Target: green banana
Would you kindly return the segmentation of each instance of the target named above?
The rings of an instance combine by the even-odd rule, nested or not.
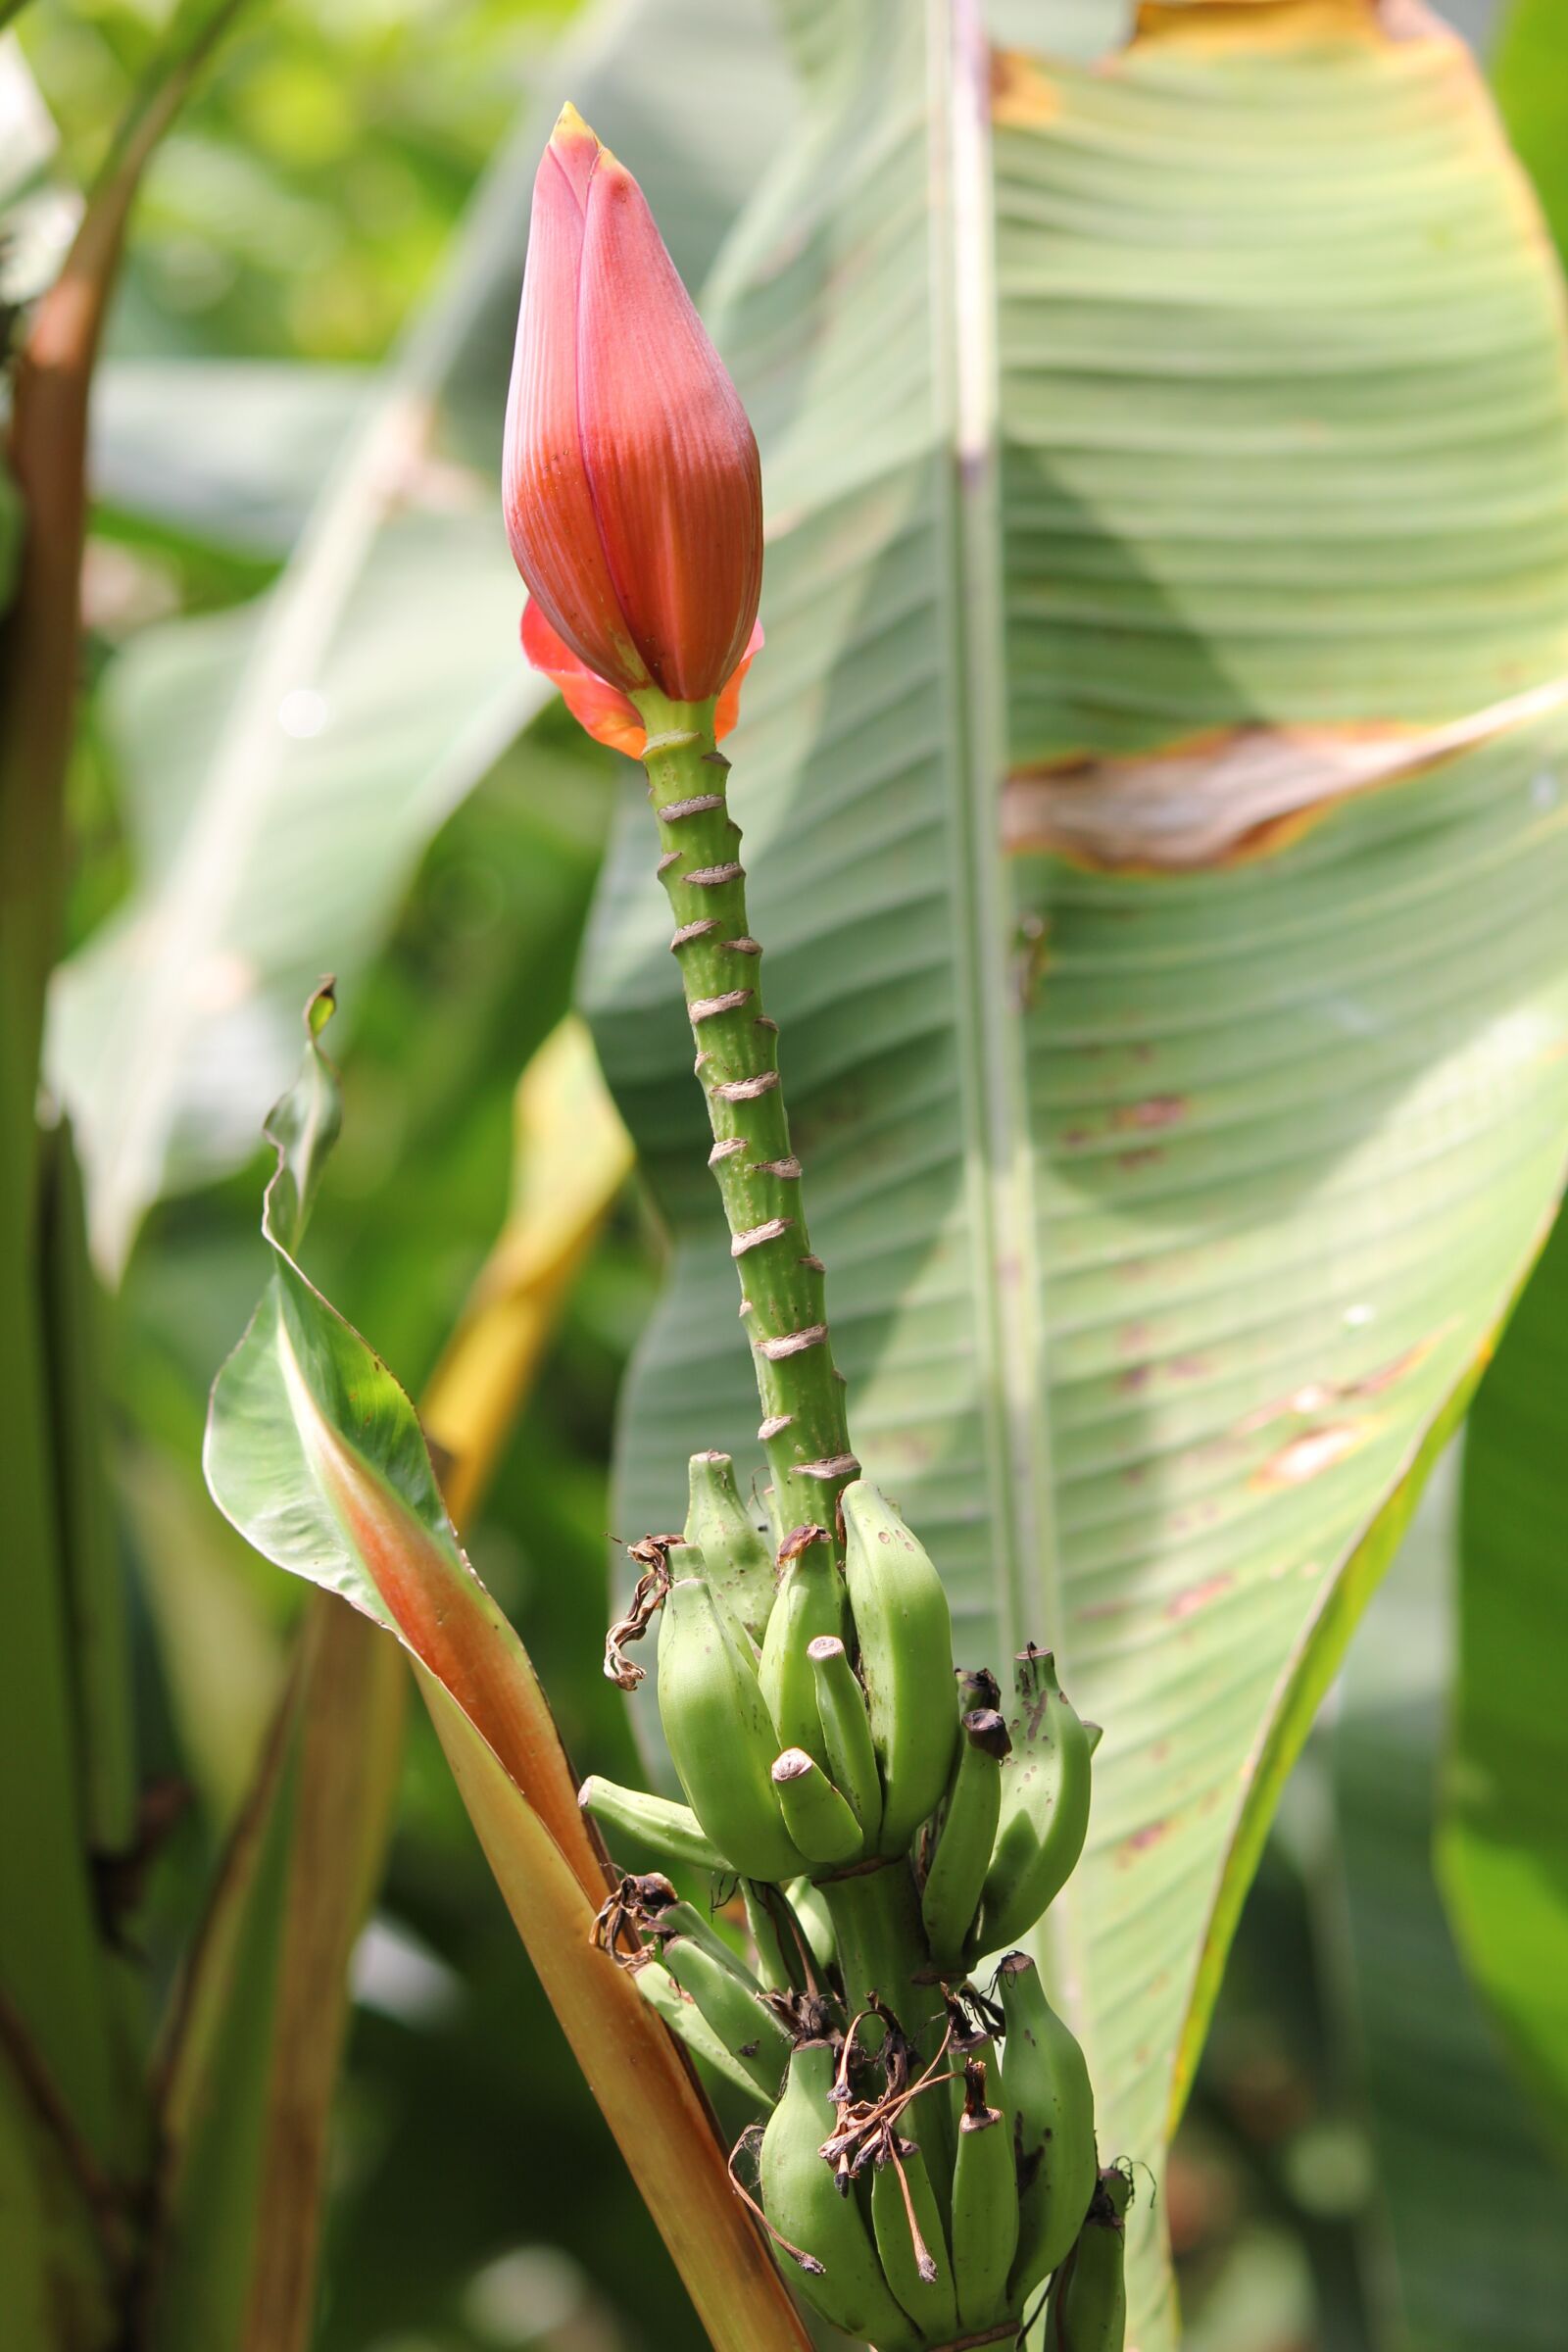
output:
[[[732,1867],[704,1834],[690,1807],[593,1776],[581,1784],[578,1804],[606,1829],[632,1837],[668,1861],[715,1874],[725,1874]]]
[[[792,1747],[782,1751],[771,1766],[771,1779],[787,1829],[794,1843],[816,1868],[828,1868],[858,1858],[863,1850],[863,1833],[849,1804],[812,1758],[804,1748]]]
[[[760,1986],[744,1981],[720,1962],[707,1946],[687,1936],[675,1936],[662,1943],[660,1956],[670,1977],[692,1999],[714,2034],[763,2097],[776,2097],[790,2047],[790,2036],[778,2019],[761,2003]]]
[[[1011,1747],[1004,1719],[994,1708],[978,1707],[964,1714],[949,1791],[922,1891],[921,1912],[932,1959],[941,1975],[960,1973],[966,1944],[973,1932],[1000,1814],[1004,1760]]]
[[[952,2249],[959,2321],[965,2330],[982,2330],[1004,2320],[1008,2310],[1008,2279],[1016,2249],[1019,2222],[1012,2144],[1004,2111],[987,2103],[985,2060],[971,2057],[964,2067],[964,2106],[959,2121],[952,2198]]]
[[[843,1641],[835,1635],[821,1635],[808,1643],[807,1653],[813,1675],[827,1771],[858,1818],[868,1845],[875,1844],[881,1822],[882,1790],[863,1691],[849,1659]]]
[[[805,1874],[808,1865],[788,1838],[769,1773],[779,1746],[753,1666],[742,1645],[744,1638],[699,1573],[671,1583],[661,1613],[658,1685],[661,1717],[675,1769],[703,1832],[741,1876],[773,1882]]]
[[[1003,2067],[1005,2102],[1012,2114],[1018,2185],[1019,2236],[1010,2283],[1015,2298],[1021,2298],[1063,2262],[1074,2243],[1095,2190],[1097,2172],[1094,2094],[1084,2054],[1069,2029],[1050,2006],[1034,1961],[1022,1951],[1008,1954],[1001,1963],[997,1979],[1005,2026]]]
[[[663,1944],[676,1937],[686,1938],[700,1945],[715,1962],[748,1989],[759,1989],[758,1981],[744,1960],[720,1935],[710,1917],[693,1905],[673,1895],[671,1888],[671,1898],[652,1912],[649,1926],[657,1944]]]
[[[1126,2173],[1113,2168],[1099,2175],[1093,2200],[1077,2240],[1053,2282],[1046,2315],[1045,2352],[1122,2352],[1125,2337],[1126,2304],[1124,2272],[1125,2215],[1131,2199],[1131,2180]]]
[[[958,2333],[958,2315],[947,2236],[923,2154],[913,2140],[899,2139],[897,2161],[891,2154],[876,2161],[872,2176],[871,2198],[872,2229],[883,2274],[898,2302],[931,2343],[946,2343]]]
[[[692,1455],[689,1465],[689,1507],[683,1543],[702,1550],[711,1589],[755,1642],[760,1642],[774,1599],[775,1576],[770,1546],[757,1527],[738,1491],[731,1456],[711,1450]]]
[[[845,1489],[840,1498],[846,1530],[846,1578],[873,1743],[881,1771],[884,1803],[876,1849],[884,1856],[902,1855],[946,1789],[958,1732],[951,1653],[951,1617],[944,1588],[927,1554],[884,1497],[870,1483],[859,1479]]]
[[[695,2002],[652,1957],[633,1972],[637,1989],[692,2053],[741,2091],[754,2106],[767,2107],[773,2094],[771,2089],[761,2089],[748,2068],[725,2046]]]
[[[796,2281],[803,2295],[819,2314],[852,2337],[876,2345],[878,2352],[916,2352],[922,2337],[895,2300],[882,2271],[858,2193],[840,2194],[832,2168],[818,2152],[837,2127],[840,2113],[829,2097],[837,2068],[834,2048],[825,2041],[810,2040],[799,2044],[790,2058],[785,2087],[764,2131],[760,2161],[762,2208],[768,2223],[789,2250],[808,2261]]]
[[[1016,1679],[1018,1712],[1009,1725],[1013,1750],[1003,1769],[1001,1815],[983,1890],[982,1910],[971,1952],[996,1952],[1017,1942],[1039,1920],[1067,1880],[1083,1849],[1092,1793],[1089,1734],[1057,1685],[1052,1655],[1030,1648],[1019,1654]]]
[[[783,1745],[804,1748],[824,1770],[828,1769],[823,1732],[817,1704],[815,1677],[808,1646],[817,1636],[842,1636],[845,1624],[844,1589],[827,1529],[805,1525],[789,1533],[779,1550],[779,1585],[763,1637],[759,1674],[762,1694]]]

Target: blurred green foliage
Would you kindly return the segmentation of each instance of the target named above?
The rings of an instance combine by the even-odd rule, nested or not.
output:
[[[338,2133],[318,2352],[697,2351],[698,2336],[675,2280],[522,1959],[431,1734],[415,1714],[390,1878],[365,1950]],[[112,345],[119,358],[373,367],[435,280],[462,211],[572,11],[572,0],[286,0],[249,10],[160,157],[140,210]],[[356,1004],[343,1142],[312,1232],[311,1265],[328,1294],[417,1392],[508,1199],[512,1086],[569,1000],[575,955],[617,785],[617,764],[550,712],[496,766],[431,844]],[[1332,1793],[1320,1758],[1304,1767],[1249,1909],[1168,2194],[1196,2352],[1358,2352],[1386,2342],[1377,2280],[1387,2256],[1370,2135],[1344,2035],[1343,1956],[1323,1919]],[[116,1440],[133,1551],[146,1771],[184,1775],[198,1798],[157,1868],[148,1926],[150,1993],[166,1984],[245,1774],[301,1593],[236,1544],[206,1500],[197,1467],[207,1387],[260,1287],[260,1154],[232,1179],[158,1208],[137,1246],[116,1319]],[[480,1573],[519,1625],[582,1767],[631,1777],[629,1710],[597,1670],[606,1595],[607,1474],[616,1386],[659,1281],[660,1237],[633,1194],[580,1280],[528,1413],[469,1547]],[[97,695],[115,647],[149,620],[220,608],[264,589],[287,541],[149,522],[111,503],[90,553],[89,688],[74,793],[82,855],[71,918],[78,939],[105,917],[128,881],[120,784]],[[167,13],[151,0],[36,0],[20,21],[25,53],[61,130],[63,180],[88,176]],[[1530,133],[1524,32],[1506,56]]]
[[[115,339],[120,350],[355,361],[379,359],[416,299],[437,272],[455,218],[574,5],[564,0],[335,0],[329,9],[291,0],[248,9],[161,154],[139,213]],[[153,0],[82,0],[78,6],[31,8],[22,26],[27,53],[61,128],[66,168],[80,179],[91,172],[169,10]]]
[[[341,2107],[319,2335],[322,2352],[478,2352],[504,2345],[696,2346],[683,2295],[527,1969],[422,1712],[414,1711],[396,1852],[365,1961]],[[158,160],[138,218],[111,357],[375,363],[429,286],[466,201],[570,9],[560,0],[454,7],[437,0],[347,0],[251,10]],[[514,1081],[569,1002],[577,942],[615,786],[615,764],[553,713],[488,776],[430,848],[357,1004],[344,1143],[312,1238],[313,1267],[344,1309],[417,1390],[508,1202]],[[115,1315],[117,1444],[133,1536],[146,1773],[174,1772],[196,1783],[196,1803],[158,1863],[148,1915],[150,2000],[167,1985],[253,1751],[302,1593],[235,1544],[206,1499],[197,1468],[207,1386],[255,1301],[261,1152],[233,1180],[160,1208],[140,1243]],[[626,1201],[579,1286],[470,1553],[524,1631],[574,1751],[612,1772],[631,1766],[624,1705],[597,1672],[606,1589],[606,1467],[618,1373],[651,1296],[657,1256],[636,1200]],[[89,557],[89,678],[100,684],[116,645],[148,620],[228,605],[267,584],[268,556],[110,512]],[[91,4],[27,12],[24,51],[62,132],[62,179],[87,176],[151,47],[158,9]],[[72,914],[78,939],[110,910],[126,884],[118,774],[91,699],[74,787],[82,856]]]

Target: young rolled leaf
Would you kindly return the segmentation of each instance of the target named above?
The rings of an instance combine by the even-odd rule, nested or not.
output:
[[[336,1078],[316,1042],[334,1005],[329,987],[313,997],[303,1076],[268,1122],[279,1164],[267,1192],[262,1228],[274,1252],[272,1277],[251,1325],[215,1384],[204,1457],[209,1486],[224,1514],[274,1563],[337,1592],[399,1638],[454,1696],[502,1758],[589,1891],[602,1888],[603,1869],[578,1808],[553,1725],[521,1642],[467,1565],[454,1534],[414,1407],[389,1371],[309,1282],[292,1255],[340,1118]]]
[[[1076,1704],[1106,1727],[1086,1855],[1051,1915],[1055,1978],[1102,2096],[1104,2145],[1157,2165],[1204,2029],[1231,1926],[1286,1766],[1551,1209],[1567,1132],[1568,417],[1560,284],[1467,52],[1435,22],[1358,6],[1149,8],[1133,45],[1095,72],[1013,53],[979,66],[962,10],[850,0],[821,38],[797,133],[722,259],[710,323],[757,425],[774,521],[763,609],[769,651],[749,684],[729,798],[751,848],[751,906],[786,1048],[792,1117],[868,1475],[887,1481],[944,1571],[964,1657],[1050,1644]],[[645,818],[629,808],[585,963],[605,1067],[677,1235],[672,1278],[628,1383],[620,1444],[622,1522],[674,1525],[677,1464],[700,1446],[752,1465],[746,1365],[704,1187],[690,1051],[646,882]],[[1162,2352],[1174,2335],[1156,2196],[1129,2216],[1130,2341]]]
[[[142,171],[233,11],[235,0],[188,0],[173,17],[131,109],[118,129],[57,278],[33,306],[9,377],[5,437],[0,607],[0,1326],[6,1337],[0,1391],[8,1571],[0,1680],[0,2276],[8,2328],[25,2329],[41,2311],[53,2336],[71,2314],[74,2352],[101,2352],[119,2331],[112,2303],[135,2255],[134,2225],[119,2183],[137,2175],[147,2156],[148,2114],[130,2049],[124,1960],[110,1948],[93,1866],[96,1840],[117,1844],[130,1812],[129,1705],[95,1496],[97,1430],[66,1354],[85,1320],[70,1172],[57,1163],[53,1233],[43,1231],[44,1147],[36,1116],[44,997],[58,948],[66,875],[65,786],[79,680],[78,598],[86,509],[85,433],[94,364]],[[87,1612],[74,1661],[68,1638],[72,1600]],[[84,1700],[105,1710],[84,1742],[78,1709]]]
[[[311,1284],[292,1255],[339,1121],[335,1077],[318,1043],[333,1003],[326,988],[312,1000],[302,1079],[268,1122],[279,1164],[268,1188],[262,1227],[274,1256],[270,1284],[246,1334],[215,1385],[204,1459],[219,1506],[269,1559],[341,1595],[404,1642],[415,1658],[438,1732],[526,1947],[714,2344],[723,2352],[804,2352],[805,2338],[776,2273],[731,2188],[720,2144],[693,2077],[668,2034],[618,1968],[592,1965],[587,1939],[609,1882],[526,1651],[469,1568],[449,1522],[414,1408],[385,1366]]]
[[[150,2352],[304,2352],[314,2318],[329,2109],[347,2023],[349,1958],[379,1877],[397,1785],[406,1684],[398,1651],[327,1595],[312,1595],[292,1676],[223,1863],[176,2002],[159,2070],[164,2167],[147,2337]]]

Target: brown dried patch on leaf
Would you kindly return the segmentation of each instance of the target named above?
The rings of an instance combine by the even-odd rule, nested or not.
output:
[[[1309,1382],[1289,1394],[1255,1408],[1235,1425],[1238,1436],[1249,1436],[1283,1418],[1318,1416],[1330,1408],[1360,1398],[1380,1396],[1416,1370],[1453,1327],[1449,1321],[1371,1370],[1348,1380]]]
[[[1135,1831],[1124,1840],[1117,1858],[1121,1867],[1127,1867],[1141,1855],[1162,1841],[1174,1826],[1172,1819],[1167,1817],[1147,1824]]]
[[[1180,41],[1190,49],[1287,50],[1317,46],[1329,41],[1357,40],[1380,44],[1434,39],[1453,41],[1454,35],[1418,0],[1147,0],[1139,10],[1135,38],[1139,43]]]
[[[1242,727],[1189,740],[1166,752],[1122,759],[1086,759],[1014,772],[1003,794],[1003,847],[1011,854],[1055,854],[1090,868],[1154,874],[1227,866],[1276,853],[1350,795],[1402,781],[1560,709],[1568,700],[1568,680],[1559,678],[1456,720],[1425,728],[1371,722],[1334,727]]]
[[[1301,1485],[1334,1466],[1363,1442],[1369,1432],[1368,1426],[1338,1423],[1309,1430],[1292,1439],[1259,1469],[1252,1484],[1271,1488]]]
[[[1234,1586],[1235,1579],[1230,1572],[1220,1572],[1202,1582],[1176,1594],[1167,1604],[1165,1614],[1172,1619],[1179,1621],[1191,1616],[1219,1598]]]
[[[1002,127],[1037,128],[1055,120],[1061,109],[1060,91],[1041,61],[1023,52],[995,49],[991,56],[991,107],[993,122]]]

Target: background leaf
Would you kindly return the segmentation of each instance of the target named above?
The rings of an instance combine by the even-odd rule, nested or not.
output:
[[[1555,2348],[1568,2303],[1568,2185],[1545,2152],[1458,1959],[1432,1874],[1432,1848],[1452,1639],[1450,1592],[1458,1463],[1445,1464],[1356,1642],[1331,1739],[1355,2015],[1381,2194],[1392,2228],[1394,2256],[1392,2340],[1416,2352],[1492,2352],[1494,2346]],[[1518,1318],[1503,1348],[1514,1348]]]
[[[1109,72],[994,64],[994,183],[968,136],[966,18],[950,57],[909,11],[796,9],[811,112],[719,265],[720,334],[761,436],[772,519],[760,662],[734,749],[753,897],[858,1449],[936,1549],[967,1654],[1051,1640],[1077,1702],[1106,1726],[1089,1853],[1052,1922],[1055,1975],[1089,2042],[1107,2145],[1157,2164],[1277,1786],[1457,1396],[1527,1263],[1559,1184],[1564,1120],[1561,719],[1488,722],[1470,749],[1428,765],[1422,730],[1557,680],[1568,636],[1568,427],[1558,284],[1464,51],[1433,29],[1394,42],[1358,11],[1333,22],[1170,12]],[[605,1064],[678,1235],[673,1278],[634,1370],[621,1433],[621,1526],[668,1524],[685,1452],[717,1444],[750,1460],[752,1401],[641,816],[629,807],[586,968]],[[1259,834],[1255,808],[1195,858],[1183,837],[1193,789],[1222,809],[1260,745],[1334,812]],[[1111,793],[1137,823],[1137,871],[1063,858],[1066,816]],[[1145,2352],[1172,2334],[1144,2206],[1133,2332]],[[1345,798],[1342,761],[1370,732],[1402,749],[1403,780]],[[999,577],[1006,614],[1005,679],[990,674],[988,616]],[[987,416],[989,335],[997,336],[1000,414]]]
[[[95,390],[91,458],[93,489],[102,514],[151,521],[194,539],[261,558],[286,557],[372,391],[368,369],[260,361],[122,358],[104,367]],[[152,726],[153,741],[172,741],[172,733]],[[134,759],[136,729],[127,738]]]
[[[1554,1631],[1561,1623],[1568,1494],[1562,1404],[1568,1389],[1568,1230],[1559,1223],[1477,1396],[1466,1437],[1462,1500],[1457,1523],[1459,1643],[1453,1737],[1441,1844],[1442,1878],[1464,1959],[1505,2032],[1521,2078],[1559,2146],[1568,2142],[1568,1745]]]
[[[258,608],[142,636],[119,710],[138,870],[134,892],[58,976],[52,1066],[73,1110],[88,1174],[94,1251],[118,1273],[148,1203],[236,1165],[291,1067],[293,1013],[306,986],[328,965],[349,980],[383,934],[422,844],[546,699],[515,645],[520,593],[498,518],[496,480],[501,417],[533,171],[556,102],[525,119],[475,200],[452,268],[354,426],[283,575]],[[762,0],[634,0],[605,12],[562,69],[610,137],[634,150],[678,260],[699,275],[780,121],[759,75],[735,74],[736,103],[717,113],[699,174],[672,129],[682,54],[700,36],[722,75],[727,55],[754,64],[764,45]]]
[[[1560,253],[1568,243],[1568,170],[1564,164],[1563,127],[1568,115],[1568,32],[1560,13],[1546,0],[1513,0],[1498,12],[1499,23],[1492,75],[1512,142],[1531,174]]]
[[[155,2352],[295,2352],[309,2342],[316,2304],[316,2259],[322,2219],[328,2120],[346,2027],[349,1960],[381,1871],[396,1787],[406,1690],[400,1658],[352,1614],[320,1598],[310,1611],[289,1686],[198,1937],[163,2072],[161,2106],[165,2165],[147,2338]]]

